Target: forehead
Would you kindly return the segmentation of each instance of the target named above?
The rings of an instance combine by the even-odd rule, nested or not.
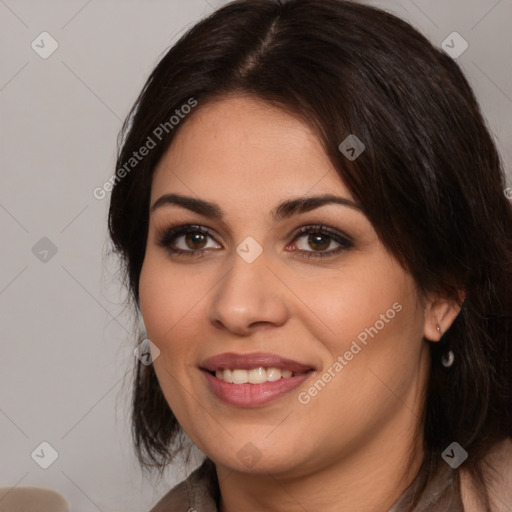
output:
[[[339,192],[350,198],[350,194],[332,165],[320,141],[308,125],[283,110],[250,96],[235,96],[198,106],[180,128],[171,145],[160,161],[155,171],[152,188],[152,201],[159,194],[171,191],[234,201],[260,201],[264,204],[287,195],[296,196],[300,195]]]

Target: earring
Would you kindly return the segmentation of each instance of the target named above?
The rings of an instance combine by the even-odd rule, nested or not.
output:
[[[447,353],[442,356],[441,361],[442,365],[447,368],[451,367],[453,365],[454,361],[454,354],[452,350],[450,349]]]
[[[454,353],[450,348],[446,353],[442,355],[441,360],[441,364],[446,368],[448,368],[452,366],[455,358]],[[439,333],[440,332],[441,333],[441,337],[439,341],[443,344],[447,344],[447,332],[442,332],[439,322],[436,327]]]

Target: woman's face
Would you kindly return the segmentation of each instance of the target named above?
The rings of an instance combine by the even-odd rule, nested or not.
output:
[[[313,470],[364,450],[389,454],[394,445],[414,438],[428,369],[427,347],[423,339],[427,316],[412,279],[380,242],[373,228],[330,163],[318,139],[306,125],[290,115],[250,97],[239,96],[199,106],[182,127],[156,169],[151,190],[151,210],[146,253],[140,279],[140,306],[149,338],[161,351],[153,364],[166,400],[183,428],[197,446],[219,465],[240,471],[284,473]],[[313,199],[328,195],[339,199],[339,203]],[[173,233],[172,228],[193,225]]]

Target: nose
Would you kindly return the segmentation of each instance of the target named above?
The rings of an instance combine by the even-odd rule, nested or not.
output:
[[[254,262],[248,263],[236,253],[233,255],[231,268],[223,277],[211,295],[209,313],[210,321],[217,329],[225,329],[240,335],[248,335],[259,329],[265,329],[271,326],[275,327],[282,326],[287,320],[289,316],[289,310],[287,306],[284,286],[269,268],[267,259],[264,251]]]

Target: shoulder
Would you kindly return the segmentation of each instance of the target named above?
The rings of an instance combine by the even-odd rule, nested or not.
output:
[[[191,512],[200,510],[202,512],[217,512],[216,497],[216,477],[215,468],[212,462],[207,459],[204,463],[189,475],[188,478],[178,484],[174,487],[162,498],[158,502],[149,512]]]
[[[492,512],[499,512],[512,510],[512,438],[507,438],[495,444],[485,457],[483,470],[485,475]],[[478,501],[469,477],[463,472],[461,472],[461,492],[464,505],[464,509],[468,512],[479,512],[484,510]]]
[[[163,496],[153,508],[151,508],[150,512],[171,512],[175,510],[181,510],[185,511],[189,508],[187,504],[189,501],[188,497],[189,493],[187,479],[181,482],[170,490],[167,494]]]

